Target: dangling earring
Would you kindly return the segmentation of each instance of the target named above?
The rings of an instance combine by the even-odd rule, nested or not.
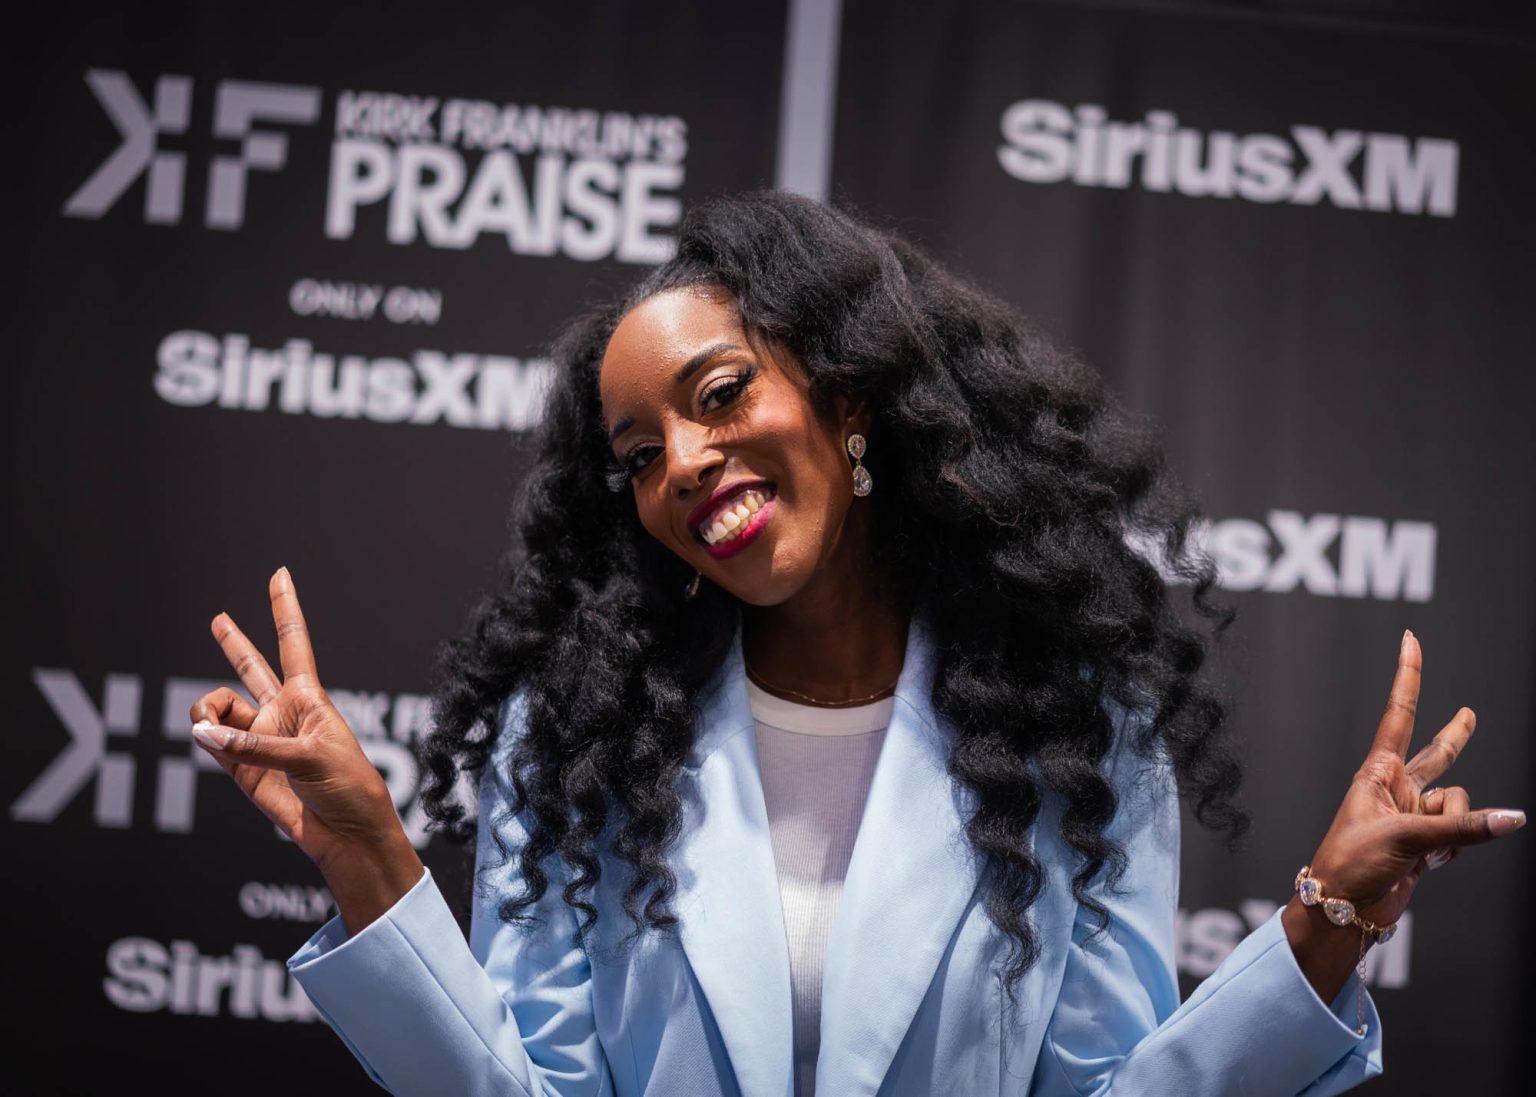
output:
[[[702,574],[701,570],[697,569],[695,575],[685,588],[685,600],[691,600],[696,596]]]
[[[855,459],[855,466],[853,470],[853,491],[856,496],[867,496],[872,491],[872,479],[870,473],[862,464],[861,460],[866,448],[865,439],[861,434],[855,433],[849,436],[847,440],[847,447],[849,454]]]

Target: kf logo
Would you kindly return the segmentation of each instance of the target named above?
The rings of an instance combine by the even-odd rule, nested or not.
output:
[[[31,822],[51,822],[75,796],[94,782],[94,816],[98,826],[124,829],[131,826],[137,761],[132,753],[109,749],[109,736],[138,737],[143,682],[137,675],[107,674],[102,704],[97,709],[77,677],[66,669],[36,668],[33,673],[34,682],[69,735],[69,743],[11,805],[11,818]],[[189,720],[179,718],[200,695],[225,683],[173,678],[166,687],[163,734],[169,742],[186,744],[160,759],[155,802],[155,822],[158,830],[184,833],[192,830],[198,769],[220,769],[216,761],[192,743]]]
[[[65,216],[99,220],[140,177],[146,177],[144,221],[153,224],[179,224],[183,216],[186,152],[160,149],[160,137],[186,134],[189,127],[194,83],[190,76],[161,75],[155,83],[152,106],[146,103],[124,71],[91,68],[84,76],[87,84],[122,138],[119,146],[63,205]],[[288,135],[254,128],[257,121],[302,125],[314,124],[320,113],[320,90],[314,87],[230,80],[218,82],[215,93],[213,136],[240,142],[238,153],[212,156],[203,222],[210,228],[235,231],[243,225],[247,174],[252,170],[279,171],[286,163]]]
[[[91,698],[76,673],[64,668],[33,668],[33,681],[67,734],[69,741],[9,807],[12,820],[51,824],[81,793],[93,792],[93,818],[98,827],[117,829],[131,828],[140,759],[135,751],[118,749],[139,738],[145,681],[136,674],[108,673],[99,707]],[[165,680],[161,709],[161,750],[155,767],[153,825],[161,833],[190,833],[194,827],[199,772],[220,770],[220,765],[191,739],[188,711],[197,698],[218,687],[235,683],[202,679],[171,677]],[[427,718],[427,698],[404,694],[360,693],[338,690],[331,694],[349,725],[362,735],[360,746],[380,772],[414,847],[423,849],[430,839],[430,821],[416,796],[419,784],[419,764],[408,745],[384,737],[383,715],[393,707],[399,719],[423,727]],[[462,771],[455,785],[455,794],[465,810],[475,810],[478,786]],[[273,828],[277,837],[287,840],[281,829]]]

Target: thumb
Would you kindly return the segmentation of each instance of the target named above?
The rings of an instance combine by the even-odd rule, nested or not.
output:
[[[248,730],[214,724],[205,720],[194,725],[192,731],[193,737],[219,759],[289,772],[301,771],[313,765],[313,755],[307,739],[262,734]]]
[[[1485,809],[1456,815],[1415,816],[1405,820],[1405,841],[1415,853],[1424,854],[1436,849],[1456,847],[1482,843],[1512,832],[1525,825],[1525,812],[1511,809]]]

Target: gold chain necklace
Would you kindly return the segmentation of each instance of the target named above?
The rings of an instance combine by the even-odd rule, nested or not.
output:
[[[838,708],[849,707],[877,700],[890,695],[895,691],[897,683],[893,683],[877,692],[868,696],[842,701],[827,701],[815,698],[802,692],[768,682],[744,662],[743,665],[749,678],[761,687],[770,691],[790,694],[803,699],[808,703],[820,707]]]

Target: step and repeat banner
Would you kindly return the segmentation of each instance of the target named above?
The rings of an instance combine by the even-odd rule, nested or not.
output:
[[[669,257],[676,223],[691,201],[776,179],[789,5],[586,4],[346,17],[269,9],[117,11],[58,26],[26,63],[27,96],[6,127],[28,170],[17,175],[12,335],[22,392],[11,413],[15,599],[9,677],[13,722],[3,779],[16,941],[39,946],[14,960],[25,1092],[100,1092],[125,1082],[253,1094],[301,1081],[304,1091],[377,1092],[288,975],[283,961],[334,910],[317,872],[258,815],[189,737],[187,706],[230,673],[207,628],[222,609],[271,651],[266,577],[287,564],[305,604],[323,679],[390,785],[408,831],[450,894],[467,893],[468,854],[425,831],[410,743],[425,730],[431,658],[491,581],[551,368],[546,343],[567,317]],[[843,6],[828,79],[831,165],[826,195],[925,243],[1024,310],[1106,374],[1130,405],[1162,422],[1173,465],[1207,500],[1205,539],[1240,615],[1220,660],[1233,688],[1255,829],[1237,857],[1187,822],[1178,958],[1188,991],[1285,898],[1370,741],[1406,626],[1425,648],[1421,740],[1465,703],[1478,711],[1478,735],[1453,774],[1479,804],[1527,805],[1532,795],[1536,463],[1530,459],[1533,225],[1526,204],[1536,145],[1515,104],[1531,100],[1531,53],[1489,39],[1077,5],[931,5],[902,13],[862,0]],[[1424,882],[1400,934],[1370,958],[1387,1041],[1384,1092],[1507,1092],[1528,1022],[1530,857],[1519,837],[1500,850],[1473,850]]]
[[[772,4],[712,13],[690,4],[483,5],[473,20],[414,4],[397,18],[209,6],[97,16],[39,46],[13,149],[27,149],[11,331],[23,393],[13,434],[17,644],[7,670],[14,722],[2,779],[18,941],[36,948],[9,964],[23,1011],[22,1061],[38,1072],[15,1092],[105,1092],[128,1080],[167,1092],[322,1092],[378,1092],[288,975],[284,961],[332,911],[319,874],[247,801],[188,735],[190,702],[231,673],[208,629],[222,609],[276,658],[266,579],[287,564],[307,610],[322,678],[387,779],[407,827],[449,892],[468,898],[468,852],[424,833],[410,742],[422,732],[435,645],[462,630],[479,591],[491,584],[548,374],[547,340],[582,305],[606,298],[669,256],[681,211],[706,194],[772,185],[786,11]]]
[[[1295,871],[1310,858],[1373,737],[1405,627],[1421,638],[1424,667],[1416,744],[1422,744],[1465,704],[1479,717],[1470,748],[1442,783],[1466,785],[1478,807],[1536,802],[1531,729],[1536,723],[1536,470],[1529,423],[1535,400],[1531,194],[1536,138],[1520,103],[1534,101],[1532,52],[1485,40],[1072,5],[934,5],[894,21],[882,4],[853,0],[845,6],[831,193],[891,220],[1021,307],[1104,373],[1132,406],[1162,423],[1172,466],[1201,492],[1209,519],[1203,535],[1239,615],[1225,646],[1255,823],[1244,854],[1234,858],[1186,818],[1178,954],[1186,994],[1287,897]],[[1370,955],[1370,976],[1383,1018],[1386,1093],[1511,1093],[1530,1024],[1532,853],[1524,834],[1503,848],[1470,850],[1422,882],[1400,933]]]

